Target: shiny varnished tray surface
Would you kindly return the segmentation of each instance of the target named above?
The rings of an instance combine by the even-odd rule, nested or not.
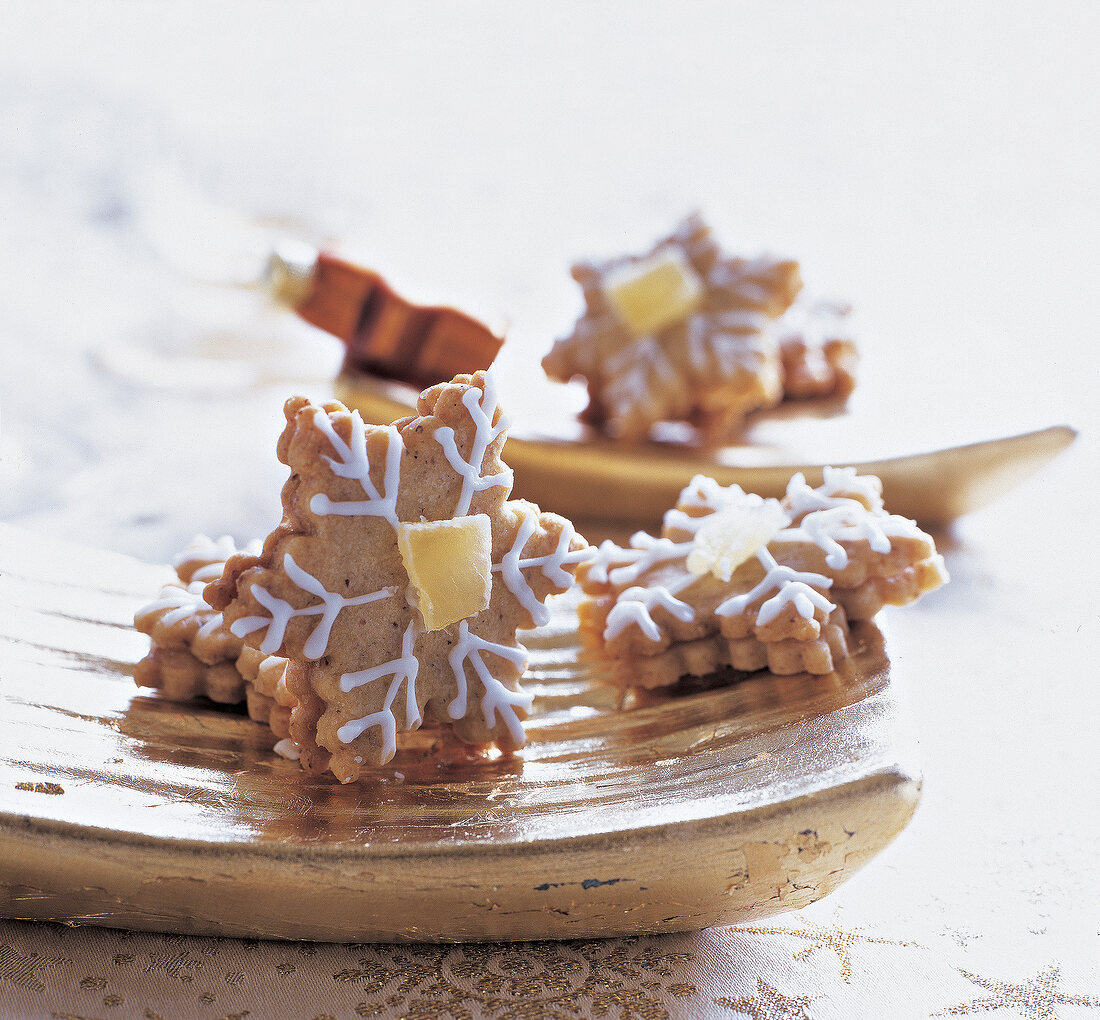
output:
[[[811,484],[820,484],[823,466],[852,466],[881,478],[889,510],[932,528],[984,507],[1043,466],[1070,444],[1077,433],[1070,426],[1059,425],[965,443],[914,440],[892,415],[850,413],[824,402],[795,403],[753,416],[741,444],[709,450],[681,442],[618,443],[585,430],[567,412],[554,410],[543,394],[525,405],[521,395],[511,394],[507,405],[512,425],[506,456],[516,475],[514,494],[571,517],[610,519],[645,524],[656,523],[695,474],[702,474],[765,496],[782,497],[791,476],[800,470]],[[409,387],[363,375],[343,375],[336,381],[336,396],[371,422],[386,423],[412,413],[417,393]]]
[[[550,628],[526,636],[532,664],[525,684],[538,696],[523,755],[473,761],[451,752],[444,763],[429,752],[429,733],[368,781],[343,787],[328,777],[310,778],[271,751],[271,733],[239,712],[203,703],[178,706],[134,687],[131,674],[147,643],[130,625],[133,611],[155,593],[170,571],[113,554],[72,547],[0,526],[0,912],[8,917],[54,919],[162,931],[342,941],[554,938],[681,930],[741,921],[803,906],[835,888],[892,839],[915,810],[919,787],[881,634],[873,624],[856,630],[859,652],[841,672],[825,677],[756,675],[721,686],[699,683],[668,695],[620,699],[580,657],[573,610],[559,602]]]

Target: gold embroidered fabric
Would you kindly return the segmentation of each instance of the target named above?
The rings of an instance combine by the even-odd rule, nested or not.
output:
[[[605,1017],[633,1020],[740,1015],[765,1020],[837,1017],[916,1017],[981,1015],[993,1009],[1036,1020],[1083,1016],[1082,1010],[1100,1009],[1100,993],[1085,948],[1064,964],[1049,959],[1057,943],[1037,928],[1024,939],[993,929],[984,934],[934,923],[942,908],[931,898],[925,919],[857,924],[842,905],[826,902],[772,924],[716,928],[693,934],[580,941],[445,946],[285,943],[149,934],[28,922],[0,922],[0,1016],[64,1018],[68,1020],[115,1017],[149,1020],[305,1017],[310,1020],[348,1017],[483,1020],[558,1020],[565,1017]]]

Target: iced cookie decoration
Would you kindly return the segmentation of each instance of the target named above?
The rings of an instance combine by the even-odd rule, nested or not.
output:
[[[221,576],[226,560],[240,552],[229,535],[215,540],[199,534],[174,561],[178,582],[165,586],[157,599],[135,613],[135,628],[151,638],[151,651],[134,667],[137,686],[157,689],[163,697],[177,701],[189,701],[202,695],[218,703],[234,705],[245,702],[250,718],[270,725],[276,739],[288,736],[289,696],[280,687],[286,664],[285,660],[256,651],[230,632],[221,614],[211,607],[203,594],[207,584]],[[243,552],[247,555],[258,555],[261,543],[252,541]],[[276,699],[281,692],[283,704]]]
[[[587,423],[625,441],[645,440],[660,422],[688,422],[703,440],[714,444],[731,438],[741,430],[746,416],[786,400],[847,397],[855,384],[856,349],[847,322],[848,307],[837,302],[804,300],[798,262],[765,256],[748,259],[728,256],[720,250],[706,224],[696,214],[645,254],[574,265],[571,273],[583,289],[585,310],[570,335],[556,342],[541,364],[549,377],[563,383],[579,377],[586,380],[590,402],[582,416]]]
[[[570,336],[557,341],[542,363],[549,377],[562,382],[583,376],[590,394],[585,420],[613,436],[632,441],[647,439],[653,426],[662,421],[688,421],[709,439],[723,439],[736,432],[748,412],[777,404],[782,398],[781,362],[773,322],[790,308],[801,287],[798,263],[789,260],[732,258],[723,254],[700,217],[693,216],[646,254],[573,266],[572,275],[582,287],[586,308]]]
[[[253,555],[258,554],[261,547],[259,541],[249,542],[243,550],[239,550],[231,536],[225,535],[215,540],[199,533],[192,539],[189,545],[174,558],[173,566],[181,583],[187,585],[198,582],[205,584],[220,577],[226,561],[232,556],[242,552]]]
[[[514,750],[525,743],[523,723],[532,699],[519,685],[527,658],[515,631],[547,622],[546,598],[569,587],[577,564],[591,552],[569,522],[524,501],[509,500],[513,474],[500,458],[506,432],[490,375],[480,372],[426,389],[419,397],[418,414],[386,426],[369,425],[339,402],[318,406],[301,397],[289,400],[278,455],[292,472],[283,490],[284,521],[267,539],[260,555],[233,557],[221,578],[205,590],[212,604],[224,612],[232,633],[263,653],[288,657],[284,699],[290,704],[289,735],[304,767],[314,773],[329,769],[343,783],[357,779],[364,766],[384,764],[396,753],[398,734],[432,720],[447,724],[465,742]]]
[[[792,477],[783,500],[765,499],[699,475],[682,491],[676,507],[666,513],[660,537],[637,532],[625,548],[605,541],[594,558],[577,571],[586,596],[579,607],[585,640],[610,665],[610,681],[621,686],[659,687],[671,685],[684,675],[704,676],[726,666],[746,672],[767,668],[778,674],[831,672],[848,654],[848,620],[868,620],[886,605],[905,605],[944,583],[948,576],[932,539],[911,521],[884,510],[879,479],[847,469],[825,468],[823,485],[810,487],[801,474]]]
[[[244,644],[224,626],[222,616],[207,603],[203,593],[206,584],[220,576],[226,560],[239,551],[228,535],[216,540],[199,535],[174,561],[178,582],[164,586],[158,598],[135,613],[135,628],[151,638],[151,651],[135,668],[135,681],[140,686],[158,689],[162,695],[173,700],[186,700],[203,695],[219,703],[234,704],[246,700],[248,683],[236,666]],[[254,553],[259,551],[259,542],[247,548]]]
[[[784,400],[825,398],[846,399],[855,387],[858,352],[849,323],[851,307],[837,301],[799,299],[780,320],[777,328],[781,358]]]
[[[197,582],[191,585],[166,585],[156,600],[146,606],[135,615],[135,628],[152,639],[152,649],[135,667],[135,680],[138,686],[159,689],[164,696],[173,700],[186,700],[203,695],[221,703],[234,704],[244,700],[244,683],[234,663],[242,643],[220,627],[220,615],[214,612],[203,597],[204,583]]]

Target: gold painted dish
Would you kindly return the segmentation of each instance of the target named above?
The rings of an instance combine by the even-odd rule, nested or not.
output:
[[[591,518],[640,524],[657,522],[696,473],[708,475],[724,485],[736,483],[748,491],[781,498],[792,475],[800,470],[813,486],[821,483],[823,466],[852,466],[881,478],[889,511],[920,521],[925,528],[941,525],[986,506],[1045,465],[1075,439],[1075,429],[1061,425],[970,443],[916,447],[901,433],[893,437],[893,445],[914,452],[887,456],[864,454],[887,433],[898,428],[888,414],[877,417],[843,413],[827,403],[805,402],[754,415],[742,444],[710,450],[675,441],[625,445],[587,431],[567,415],[532,414],[521,398],[508,401],[512,424],[506,456],[516,475],[513,494],[575,519]],[[417,393],[408,386],[366,376],[343,374],[336,381],[336,396],[347,406],[358,409],[366,421],[385,424],[412,413]]]
[[[527,636],[532,662],[525,683],[537,696],[522,755],[486,760],[431,755],[427,731],[369,781],[342,787],[329,777],[311,778],[271,751],[271,732],[237,711],[203,703],[176,705],[133,687],[132,666],[146,651],[146,639],[131,628],[132,612],[155,594],[170,571],[122,556],[76,548],[0,526],[0,915],[173,932],[340,941],[477,940],[586,937],[683,930],[740,922],[807,905],[835,888],[888,843],[912,817],[920,789],[881,632],[871,623],[852,631],[858,652],[841,671],[825,677],[754,675],[721,686],[699,682],[666,695],[620,698],[580,656],[573,609],[559,602],[551,626]]]

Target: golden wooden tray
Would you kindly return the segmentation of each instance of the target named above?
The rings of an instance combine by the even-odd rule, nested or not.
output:
[[[171,571],[125,557],[64,545],[0,525],[0,915],[172,932],[341,941],[476,940],[588,937],[683,930],[740,922],[804,906],[830,892],[886,845],[908,823],[920,790],[881,633],[872,623],[853,632],[859,651],[841,672],[825,677],[754,675],[723,687],[698,683],[669,695],[619,698],[579,656],[573,610],[559,602],[551,626],[526,638],[533,657],[526,685],[538,696],[522,756],[443,764],[425,753],[430,735],[376,773],[376,781],[343,786],[328,778],[310,778],[271,751],[271,733],[239,712],[206,704],[176,705],[133,687],[132,666],[146,651],[146,639],[131,628],[132,613],[154,595]]]
[[[641,524],[658,522],[693,476],[700,473],[764,496],[782,497],[791,476],[801,470],[812,485],[821,485],[823,466],[853,466],[882,480],[888,509],[932,528],[984,507],[1041,468],[1072,442],[1077,432],[1066,424],[966,444],[934,446],[895,456],[860,457],[872,439],[899,428],[887,418],[844,414],[826,403],[790,405],[755,415],[742,444],[710,451],[677,443],[620,444],[586,431],[567,415],[544,414],[536,419],[514,401],[507,406],[513,423],[507,446],[507,460],[516,473],[513,494],[574,519],[596,518]],[[336,381],[336,397],[371,422],[385,424],[412,413],[417,392],[405,385],[361,375],[342,374]],[[894,441],[902,449],[909,441],[899,434]]]

